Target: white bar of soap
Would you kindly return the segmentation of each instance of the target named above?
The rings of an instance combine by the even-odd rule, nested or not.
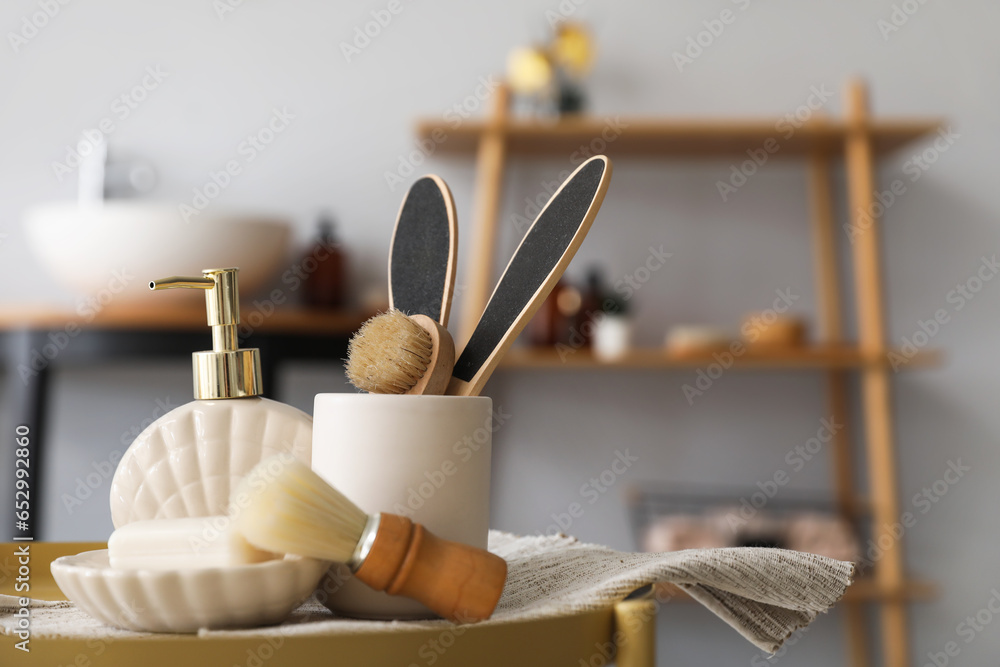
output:
[[[159,570],[189,569],[232,566],[278,559],[282,555],[258,549],[248,543],[235,528],[233,519],[225,516],[146,520],[133,522],[114,531],[108,542],[109,559],[111,567],[119,569],[144,569]]]

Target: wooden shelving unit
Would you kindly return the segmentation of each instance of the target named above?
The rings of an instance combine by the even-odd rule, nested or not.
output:
[[[776,131],[774,121],[732,120],[625,118],[620,132],[609,141],[608,154],[616,156],[685,157],[739,156],[747,149],[760,147],[770,138],[781,144],[778,154],[800,156],[820,151],[842,151],[851,129],[848,123],[825,119],[816,119],[798,129],[787,139]],[[512,155],[568,155],[610,129],[615,133],[615,119],[571,119],[548,123],[531,120],[508,120],[499,126],[495,120],[465,122],[456,129],[440,121],[418,122],[417,133],[430,139],[435,131],[443,132],[447,139],[440,144],[440,151],[469,152],[477,149],[483,136],[498,131],[503,134],[505,151]],[[918,120],[897,119],[872,122],[868,127],[872,149],[877,155],[890,152],[938,128],[942,119]]]
[[[658,370],[680,368],[700,368],[719,362],[718,353],[706,352],[673,354],[662,348],[634,349],[621,358],[613,361],[598,361],[588,350],[564,350],[541,348],[519,347],[509,351],[503,362],[505,368],[558,370],[563,369],[621,369]],[[733,356],[732,369],[776,369],[799,370],[832,369],[856,369],[874,366],[891,366],[887,353],[870,357],[854,346],[815,345],[809,347],[768,350],[749,350],[741,355]],[[913,369],[937,364],[941,355],[935,351],[921,351],[900,368]]]
[[[476,177],[471,262],[460,333],[469,336],[492,291],[503,181],[508,155],[566,156],[604,135],[608,156],[668,159],[739,157],[774,140],[781,146],[772,157],[801,159],[807,169],[818,309],[817,345],[795,350],[749,351],[734,362],[735,369],[814,370],[825,374],[829,415],[849,426],[835,435],[832,456],[836,505],[845,516],[853,518],[861,506],[869,507],[873,539],[890,541],[869,578],[858,581],[844,598],[850,664],[861,667],[872,664],[865,606],[878,605],[881,654],[876,663],[890,667],[910,667],[907,603],[933,595],[932,585],[910,579],[905,573],[902,546],[889,531],[900,515],[891,399],[891,368],[885,328],[879,224],[872,216],[877,158],[939,130],[943,119],[874,119],[869,116],[866,85],[856,81],[847,85],[844,119],[814,118],[787,137],[777,132],[771,119],[680,119],[596,117],[544,122],[510,118],[508,89],[498,88],[491,116],[481,121],[467,121],[455,129],[441,119],[418,122],[417,134],[436,143],[438,153],[476,154]],[[622,360],[605,365],[581,350],[564,356],[553,350],[516,349],[509,354],[505,365],[512,369],[662,369],[703,367],[714,360],[711,354],[672,356],[661,350],[635,350]],[[847,185],[846,209],[859,230],[851,244],[857,327],[856,339],[847,338],[843,324],[837,237],[831,174],[842,159]],[[854,435],[863,441],[870,485],[863,497],[855,480],[847,373],[858,374],[862,423]],[[906,368],[923,367],[938,360],[937,353],[924,351],[906,364]],[[611,142],[605,132],[615,133]]]

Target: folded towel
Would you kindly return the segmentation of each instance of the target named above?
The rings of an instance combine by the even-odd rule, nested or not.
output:
[[[821,612],[825,612],[841,597],[853,579],[854,564],[805,553],[770,548],[737,548],[703,549],[661,553],[627,553],[561,536],[522,537],[491,531],[490,550],[507,559],[509,566],[508,580],[494,619],[516,616],[517,620],[605,607],[620,600],[636,590],[654,583],[674,583],[733,627],[757,647],[772,653],[797,629],[806,626]]]

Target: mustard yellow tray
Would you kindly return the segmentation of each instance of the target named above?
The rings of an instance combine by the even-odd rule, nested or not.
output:
[[[653,667],[655,660],[655,603],[650,600],[627,600],[607,609],[554,618],[483,626],[458,626],[461,630],[407,630],[404,622],[399,633],[380,632],[330,635],[288,636],[276,647],[262,636],[232,638],[165,635],[87,639],[31,638],[29,655],[14,649],[15,636],[0,636],[0,662],[4,665],[74,666],[133,665],[156,667],[243,665],[247,667],[305,667],[336,664],[364,667],[415,666],[453,667],[473,665],[487,667],[512,665],[552,667],[610,663],[607,652],[617,645],[617,664],[621,667]],[[106,547],[104,543],[31,543],[31,597],[46,600],[65,600],[49,572],[49,564],[58,557]],[[5,544],[0,553],[0,594],[23,595],[15,592],[16,549],[25,543]]]

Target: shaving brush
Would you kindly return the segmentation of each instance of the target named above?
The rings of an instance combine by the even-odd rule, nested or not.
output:
[[[443,394],[448,385],[455,360],[454,342],[448,330],[426,315],[418,314],[408,316],[400,311],[393,309],[369,319],[354,335],[349,343],[346,373],[351,383],[360,389],[374,393],[393,394]]]
[[[442,617],[455,622],[473,622],[489,618],[498,603],[506,580],[507,566],[503,559],[484,550],[438,538],[423,527],[402,516],[384,513],[368,515],[303,463],[272,456],[258,464],[242,482],[236,493],[234,506],[244,507],[235,518],[236,528],[251,545],[278,553],[288,553],[347,564],[358,579],[376,590],[417,600]]]

